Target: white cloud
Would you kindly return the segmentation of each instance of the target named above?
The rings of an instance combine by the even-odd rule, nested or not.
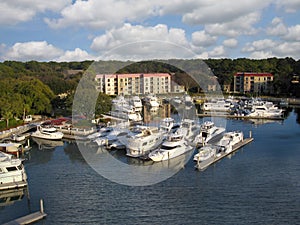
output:
[[[0,24],[9,25],[11,25],[16,24],[20,22],[24,22],[32,19],[37,13],[44,12],[47,10],[55,11],[59,11],[67,5],[71,3],[71,0],[66,0],[68,1],[62,0],[51,1],[31,0],[2,0],[0,3]]]
[[[212,51],[208,52],[209,57],[216,58],[226,57],[226,52],[224,48],[224,46],[219,46],[215,47]]]
[[[297,12],[300,8],[300,1],[298,0],[276,0],[276,2],[278,9],[280,9],[284,8],[285,11],[289,13],[293,13]]]
[[[236,39],[232,38],[231,39],[227,39],[223,41],[223,45],[226,47],[230,48],[234,48],[238,45],[238,41]]]
[[[247,43],[245,47],[242,50],[242,52],[247,52],[260,51],[268,49],[268,50],[274,48],[276,46],[276,42],[270,39],[265,39],[261,40],[255,41],[251,43]]]
[[[64,53],[61,49],[57,48],[52,45],[47,43],[46,41],[42,41],[38,42],[37,41],[33,41],[31,42],[20,43],[16,43],[10,48],[9,48],[2,58],[5,60],[18,60],[22,61],[35,60],[39,61],[50,60],[54,59],[58,57]]]
[[[50,44],[45,41],[31,41],[33,42],[16,43],[11,47],[9,48],[4,45],[0,45],[0,51],[2,56],[0,58],[2,60],[7,60],[28,61],[32,60],[41,61],[78,61],[91,60],[96,58],[92,56],[85,51],[78,48],[72,51],[68,50],[64,51]]]
[[[188,24],[205,24],[226,23],[231,22],[236,20],[240,18],[240,17],[244,17],[254,12],[260,11],[269,5],[270,0],[265,1],[255,0],[246,0],[240,1],[236,3],[231,0],[213,1],[205,0],[200,2],[203,3],[191,11],[183,15],[183,21]]]
[[[279,36],[285,35],[287,33],[287,29],[285,24],[283,22],[281,18],[276,17],[272,20],[271,25],[271,26],[266,29],[266,32],[268,35]]]
[[[224,23],[219,23],[207,25],[206,24],[205,29],[209,34],[218,36],[220,35],[224,35],[230,37],[235,37],[241,35],[252,35],[256,33],[258,31],[252,26],[260,20],[260,13],[256,12],[254,12],[247,15],[237,18],[237,19],[230,22]]]
[[[113,0],[91,0],[87,1],[77,1],[73,4],[66,7],[61,11],[61,17],[57,19],[45,19],[46,23],[53,28],[63,28],[69,26],[76,26],[96,28],[105,28],[112,27],[123,24],[125,22],[131,22],[140,21],[152,15],[158,15],[158,10],[155,4],[155,1],[145,0],[138,1],[130,0],[123,1]]]
[[[65,51],[63,55],[58,58],[57,61],[68,61],[66,62],[74,61],[78,61],[93,60],[96,58],[92,56],[87,52],[86,51],[79,49],[81,48],[77,48],[73,51],[68,51],[70,50]]]
[[[172,49],[185,48],[189,48],[189,44],[186,38],[185,31],[181,29],[169,28],[165,25],[159,24],[153,27],[146,27],[139,25],[134,26],[130,24],[126,23],[123,27],[116,29],[112,29],[108,31],[103,35],[96,37],[93,41],[91,45],[91,49],[101,54],[102,54],[110,50],[114,51],[113,48],[118,48],[118,54],[122,56],[135,59],[139,57],[146,58],[148,53],[149,58],[157,58],[176,57],[180,56],[180,54],[177,50],[173,51]]]
[[[192,44],[196,46],[210,46],[216,43],[217,37],[213,36],[212,36],[208,34],[203,30],[204,31],[199,31],[192,33]]]
[[[289,27],[288,26],[287,33],[283,38],[284,40],[291,41],[300,41],[300,25],[298,25]]]
[[[247,43],[245,47],[241,50],[245,53],[249,53],[251,58],[258,58],[279,57],[292,57],[298,59],[299,57],[300,47],[300,43],[298,42],[290,42],[276,41],[269,39],[263,39],[265,40],[261,40],[255,41],[251,43]]]

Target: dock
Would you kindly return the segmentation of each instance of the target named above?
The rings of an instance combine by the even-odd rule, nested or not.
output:
[[[46,217],[47,215],[48,214],[44,213],[43,202],[42,198],[40,201],[40,211],[36,212],[30,214],[19,218],[15,220],[11,221],[7,223],[4,223],[4,225],[18,225],[29,224],[34,223]]]
[[[242,147],[253,141],[254,140],[250,135],[250,137],[245,139],[239,143],[238,142],[235,146],[234,144],[232,151],[228,153],[223,152],[219,153],[221,155],[213,157],[212,157],[206,160],[201,162],[197,162],[197,165],[196,163],[195,168],[202,171],[206,169],[206,168],[222,159],[227,156],[233,153]]]
[[[284,117],[270,117],[254,116],[247,116],[237,115],[233,115],[224,113],[220,113],[217,112],[213,113],[198,113],[197,116],[200,117],[215,117],[228,118],[243,119],[247,120],[248,119],[260,119],[277,120],[284,120]]]

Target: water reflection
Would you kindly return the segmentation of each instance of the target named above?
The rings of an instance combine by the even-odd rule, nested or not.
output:
[[[300,108],[295,108],[294,111],[296,115],[296,121],[299,125],[300,123]]]
[[[0,211],[2,208],[3,210],[5,206],[13,205],[16,202],[20,201],[25,197],[23,196],[28,196],[28,191],[27,187],[25,187],[23,188],[16,189],[10,190],[6,190],[0,191]]]
[[[53,150],[57,147],[63,146],[64,144],[64,142],[63,141],[55,140],[51,140],[43,139],[32,137],[32,140],[38,145],[38,149],[41,150]]]

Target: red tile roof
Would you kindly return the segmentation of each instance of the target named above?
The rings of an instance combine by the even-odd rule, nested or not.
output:
[[[244,72],[239,72],[234,75],[235,76],[261,76],[272,77],[274,76],[270,73],[258,73]]]

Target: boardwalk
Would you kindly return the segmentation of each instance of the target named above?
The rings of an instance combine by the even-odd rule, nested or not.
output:
[[[221,152],[219,156],[213,157],[210,158],[206,160],[201,162],[197,162],[195,168],[199,170],[204,170],[211,165],[215,163],[225,157],[231,154],[236,151],[240,148],[249,143],[253,141],[253,138],[251,137],[246,139],[245,139],[241,142],[233,146],[233,150],[229,153]]]

